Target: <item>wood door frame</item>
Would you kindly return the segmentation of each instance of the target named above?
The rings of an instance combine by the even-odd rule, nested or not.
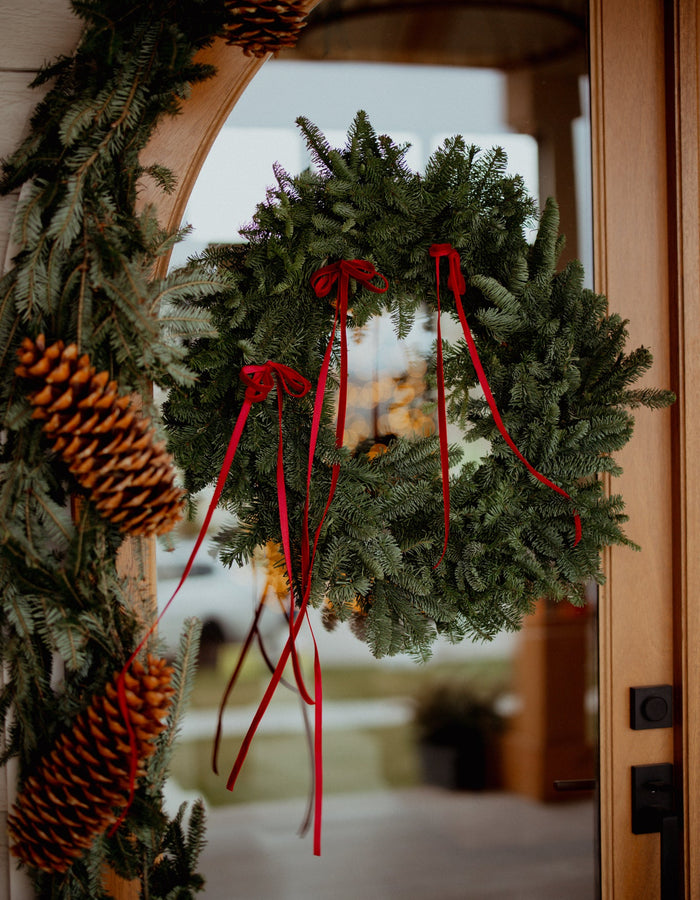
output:
[[[700,896],[700,683],[700,657],[696,650],[700,645],[700,558],[698,551],[700,536],[700,8],[694,0],[674,0],[667,3],[667,85],[670,158],[669,182],[672,189],[672,207],[669,222],[672,279],[670,284],[671,308],[675,326],[671,351],[676,361],[675,386],[679,399],[675,412],[674,430],[677,557],[675,561],[677,597],[675,631],[675,682],[680,692],[680,723],[676,738],[676,759],[681,760],[683,776],[683,803],[685,814],[684,862],[688,899]]]
[[[685,812],[684,868],[687,899],[700,896],[699,791],[700,666],[692,651],[700,638],[700,611],[695,600],[700,589],[700,566],[695,549],[700,528],[700,426],[698,422],[700,371],[700,217],[698,207],[698,110],[700,103],[698,68],[700,12],[692,0],[641,0],[633,5],[621,0],[590,0],[595,272],[597,289],[609,295],[612,308],[631,318],[634,341],[651,347],[656,358],[651,383],[673,387],[680,399],[670,412],[638,415],[634,442],[619,458],[626,471],[614,488],[623,492],[631,518],[627,532],[644,547],[640,555],[616,548],[605,555],[608,581],[602,595],[600,629],[600,709],[601,875],[603,898],[659,897],[658,837],[631,835],[630,765],[674,761]],[[673,730],[636,732],[629,727],[629,686],[660,683],[675,684],[676,723]]]

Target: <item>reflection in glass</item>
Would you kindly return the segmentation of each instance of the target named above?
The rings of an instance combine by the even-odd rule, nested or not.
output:
[[[205,657],[174,768],[173,796],[202,791],[210,807],[209,844],[205,854],[207,896],[296,900],[300,896],[344,898],[520,898],[590,900],[595,896],[593,803],[590,793],[556,793],[553,781],[592,777],[596,725],[592,652],[593,614],[543,604],[520,636],[503,635],[489,645],[438,645],[433,662],[421,667],[402,659],[377,661],[347,632],[315,629],[324,670],[326,795],[323,857],[319,861],[295,837],[309,783],[306,740],[296,697],[280,691],[256,739],[233,796],[208,770],[215,710],[241,638],[217,641],[216,652]],[[539,201],[553,193],[560,202],[568,255],[581,257],[590,279],[590,186],[584,40],[585,5],[578,3],[392,3],[364,0],[323,0],[297,52],[266,64],[232,113],[206,163],[185,215],[194,231],[177,250],[176,263],[213,242],[234,240],[273,180],[274,161],[294,173],[309,163],[292,121],[297,114],[308,116],[334,142],[342,142],[357,108],[365,109],[376,128],[412,145],[407,162],[418,171],[445,136],[457,133],[484,149],[499,143],[509,153],[509,171],[520,173]],[[397,343],[389,318],[378,318],[352,333],[345,444],[380,451],[386,435],[422,435],[436,431],[428,374],[435,341],[434,321],[424,314],[405,341]],[[489,737],[487,791],[451,791],[445,770],[423,773],[416,728],[426,717],[463,733],[485,703],[501,724]],[[268,678],[260,656],[247,663],[226,721],[222,760],[232,759]],[[202,577],[185,613],[204,613],[214,582],[224,584],[232,575],[223,571]],[[247,572],[229,600],[248,613],[265,577]],[[274,652],[277,637],[271,624],[268,642]],[[307,635],[302,653],[308,660],[312,649]],[[488,448],[467,446],[471,456]]]

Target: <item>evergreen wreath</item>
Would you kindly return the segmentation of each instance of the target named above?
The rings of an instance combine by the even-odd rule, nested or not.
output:
[[[570,501],[540,484],[514,455],[499,432],[485,400],[473,392],[478,381],[464,341],[443,345],[448,418],[468,439],[485,438],[492,448],[481,462],[460,464],[460,449],[450,448],[451,521],[447,551],[438,567],[444,532],[438,436],[412,438],[376,435],[360,446],[336,449],[334,430],[335,385],[328,389],[314,463],[310,504],[311,529],[322,519],[334,463],[341,464],[337,489],[321,532],[312,579],[311,603],[323,606],[327,625],[348,619],[376,656],[406,652],[426,657],[434,637],[488,639],[503,629],[516,630],[539,597],[582,604],[584,585],[591,579],[601,583],[600,554],[605,545],[630,543],[623,533],[623,498],[606,495],[601,475],[620,472],[612,455],[632,437],[634,406],[663,407],[674,399],[668,391],[632,387],[653,361],[647,348],[626,352],[626,323],[608,310],[605,298],[583,287],[583,267],[574,261],[558,272],[558,210],[553,200],[546,203],[534,244],[524,234],[536,211],[519,177],[506,176],[506,156],[498,149],[482,154],[455,137],[435,153],[422,176],[407,169],[403,148],[376,134],[364,113],[357,114],[344,149],[333,149],[310,121],[297,119],[316,165],[295,177],[276,167],[276,182],[243,234],[248,244],[212,248],[197,261],[228,286],[202,299],[218,333],[189,341],[186,362],[199,375],[194,387],[173,384],[164,414],[173,453],[184,472],[187,490],[195,492],[216,480],[243,397],[240,368],[269,359],[292,367],[315,384],[332,327],[334,308],[311,289],[312,274],[336,260],[367,260],[389,281],[384,294],[357,286],[349,301],[348,327],[359,328],[383,311],[392,315],[398,340],[406,334],[420,305],[435,309],[435,267],[429,251],[434,242],[450,242],[459,252],[467,287],[463,303],[500,414],[517,447],[532,465],[570,495]],[[221,499],[238,520],[217,537],[227,563],[249,561],[258,546],[281,540],[275,480],[277,417],[275,403],[257,403],[251,412]],[[293,557],[300,559],[313,395],[284,406],[284,462]],[[456,318],[455,303],[443,285],[442,309]],[[574,542],[573,509],[584,523],[582,540]]]

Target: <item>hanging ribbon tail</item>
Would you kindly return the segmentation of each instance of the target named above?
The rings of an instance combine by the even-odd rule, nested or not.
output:
[[[340,377],[336,431],[336,447],[342,447],[347,405],[347,324],[349,285],[350,278],[373,293],[385,293],[389,285],[387,278],[376,270],[372,263],[366,260],[354,259],[336,261],[314,272],[310,280],[312,288],[319,300],[328,296],[337,283],[337,292],[334,321],[323,359],[316,390],[310,445],[315,453],[332,352],[338,325],[341,331]],[[310,551],[309,522],[310,488],[314,452],[309,454],[307,473],[307,493],[303,521],[302,560],[302,572],[303,582],[308,576],[307,568],[312,555]],[[332,472],[332,480],[324,516],[330,504],[339,475],[340,465],[334,464]],[[374,279],[381,279],[381,284],[373,283]]]
[[[308,597],[307,592],[295,620],[293,633],[287,640],[273,673],[270,681],[242,743],[228,779],[226,787],[231,792],[234,788],[258,728],[267,710],[278,685],[283,681],[282,674],[291,654],[291,649],[298,635],[302,623],[305,618],[311,628],[307,613]],[[314,648],[315,711],[313,783],[314,809],[314,855],[320,855],[323,784],[322,735],[322,677],[320,659],[313,630],[311,631]]]
[[[259,626],[269,586],[269,581],[264,588],[252,623],[240,652],[236,665],[221,700],[218,715],[216,732],[213,745],[212,762],[212,771],[218,775],[218,759],[223,731],[223,716],[228,699],[237,681],[250,648],[254,640],[257,640],[258,647],[264,662],[271,674],[275,673],[275,665],[266,648]],[[306,809],[299,828],[299,836],[305,836],[311,824],[314,810],[314,787],[316,780],[314,750],[314,738],[308,712],[308,705],[301,696],[295,684],[282,677],[279,684],[299,696],[307,746],[309,751],[310,769],[310,786]]]
[[[331,335],[324,354],[317,384],[313,410],[310,440],[310,446],[315,452],[318,436],[332,352],[338,319],[338,310],[337,306]],[[310,452],[307,469],[306,494],[302,526],[302,583],[305,583],[309,575],[308,566],[311,557],[310,548],[309,526],[310,504],[310,488],[314,453]]]
[[[308,705],[301,696],[295,684],[281,677],[280,684],[299,697],[299,702],[303,723],[310,764],[310,776],[309,789],[306,808],[298,830],[299,837],[303,837],[307,834],[312,822],[314,811],[314,802],[316,778],[316,773],[314,751],[314,737],[308,711]],[[257,640],[260,653],[270,673],[274,674],[275,666],[267,650],[261,633],[258,627],[257,632]],[[263,596],[267,593],[267,585]]]
[[[287,570],[289,589],[289,609],[288,613],[291,647],[291,656],[294,675],[298,689],[304,701],[310,705],[314,704],[314,700],[307,691],[299,662],[293,628],[295,616],[295,606],[291,546],[288,517],[288,510],[284,477],[283,432],[282,425],[282,391],[278,389],[278,433],[277,476],[276,480],[278,503],[279,519],[283,551]]]
[[[120,676],[117,683],[118,699],[118,704],[127,732],[130,753],[129,768],[129,791],[127,803],[117,819],[108,832],[108,836],[112,838],[126,817],[134,801],[138,763],[138,755],[136,737],[130,718],[126,696],[126,685],[123,677],[124,672]],[[130,659],[129,665],[134,660]]]
[[[450,498],[449,483],[449,457],[447,433],[446,404],[446,398],[441,323],[441,311],[439,285],[439,257],[436,256],[437,308],[437,377],[438,403],[437,407],[443,499],[444,521],[444,540],[441,555],[433,567],[437,569],[445,555],[449,539]]]
[[[323,697],[321,664],[316,641],[309,621],[314,648],[314,674],[315,696],[314,755],[314,820],[313,851],[315,856],[321,856],[322,811],[323,807]]]
[[[219,476],[201,528],[177,586],[160,613],[126,662],[117,679],[118,705],[127,731],[130,750],[129,795],[127,804],[108,833],[112,837],[126,817],[134,799],[138,761],[136,738],[130,718],[126,696],[125,674],[154,632],[186,580],[205,537],[228,475],[246,422],[253,403],[264,401],[275,384],[274,372],[286,391],[297,397],[301,397],[310,390],[310,382],[290,367],[269,361],[263,365],[250,365],[242,368],[240,378],[247,385],[244,399],[226,451]]]
[[[212,760],[212,771],[218,775],[218,759],[223,731],[223,718],[228,699],[239,677],[251,646],[256,637],[260,638],[258,627],[264,605],[264,595],[258,604],[253,621],[241,649],[235,666],[220,702],[217,718],[217,725],[213,743]]]
[[[573,503],[571,496],[563,489],[534,468],[519,450],[504,425],[492,393],[475,344],[466,316],[460,296],[466,291],[466,284],[462,273],[459,253],[449,244],[433,244],[430,249],[430,254],[436,258],[436,276],[439,290],[439,260],[444,256],[448,258],[449,270],[448,285],[453,293],[458,314],[474,368],[498,430],[511,450],[531,474],[549,488]],[[574,509],[575,538],[573,546],[576,547],[582,538],[582,527],[579,513]]]
[[[385,293],[388,289],[388,281],[385,276],[377,271],[373,264],[365,260],[352,259],[338,261],[316,271],[311,278],[311,285],[317,297],[321,299],[329,295],[333,287],[337,282],[336,313],[328,344],[324,356],[317,388],[313,424],[316,432],[312,434],[312,445],[315,445],[327,380],[329,364],[338,324],[340,325],[340,376],[337,419],[336,424],[336,444],[338,448],[342,446],[347,404],[347,376],[348,372],[347,349],[347,320],[349,296],[349,282],[351,278],[363,287],[374,293]],[[312,459],[310,459],[307,474],[307,494],[310,483]],[[307,553],[309,549],[308,532],[307,526],[305,546]],[[381,284],[372,283],[375,278],[381,279]],[[340,469],[337,465],[333,469]]]
[[[292,643],[297,638],[302,622],[302,609],[305,613],[306,607],[302,604],[299,613],[295,618],[292,636],[288,637],[280,656],[274,672],[242,743],[235,761],[228,778],[226,788],[232,792],[239,775],[251,744],[260,723],[270,703],[276,689],[282,678],[282,674],[290,656]]]

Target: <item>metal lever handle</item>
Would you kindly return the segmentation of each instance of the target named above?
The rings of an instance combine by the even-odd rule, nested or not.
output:
[[[680,837],[681,823],[674,783],[673,765],[669,764],[632,766],[632,830],[635,834],[660,833],[660,877],[661,883],[660,900],[682,900],[683,894],[680,873]]]
[[[597,780],[592,778],[590,779],[558,779],[553,782],[554,789],[559,792],[566,791],[570,791],[574,792],[581,791],[594,791],[597,786]]]
[[[667,815],[662,818],[660,824],[660,859],[661,885],[660,900],[678,900],[682,897],[679,874],[680,842],[680,834],[679,819],[677,815]]]

